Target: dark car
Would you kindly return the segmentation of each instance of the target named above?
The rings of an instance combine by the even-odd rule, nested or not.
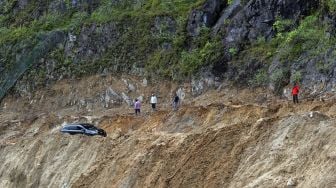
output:
[[[64,133],[68,133],[72,135],[77,134],[83,134],[92,136],[96,135],[100,135],[105,137],[107,136],[106,132],[102,129],[98,128],[91,124],[85,123],[77,123],[73,124],[70,124],[64,125],[62,129],[60,131]]]

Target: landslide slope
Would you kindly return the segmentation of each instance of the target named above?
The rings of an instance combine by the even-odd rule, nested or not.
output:
[[[234,101],[226,100],[222,92],[210,92],[202,96],[192,99],[177,112],[173,112],[165,107],[154,113],[146,113],[138,117],[128,113],[112,114],[102,114],[89,117],[69,113],[65,116],[58,116],[53,113],[27,114],[23,115],[8,111],[1,112],[0,150],[0,187],[233,187],[285,187],[290,179],[299,187],[333,187],[336,182],[334,174],[336,154],[335,142],[336,128],[334,120],[336,113],[333,101],[305,101],[296,106],[286,101],[274,100],[264,105],[249,104],[238,99]],[[71,136],[58,133],[62,122],[83,121],[92,121],[108,132],[108,137],[91,137],[80,135]],[[203,102],[205,97],[223,102],[209,101]]]

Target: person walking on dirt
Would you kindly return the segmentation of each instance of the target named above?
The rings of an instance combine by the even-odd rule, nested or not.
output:
[[[157,98],[153,93],[150,100],[150,101],[152,108],[153,111],[156,111]]]
[[[299,103],[298,98],[299,89],[300,89],[298,85],[296,84],[298,83],[295,83],[293,89],[292,90],[293,100],[294,104],[297,103]]]
[[[179,107],[180,101],[180,99],[178,95],[175,95],[173,102],[173,107],[174,111],[177,111]]]
[[[134,107],[135,111],[135,115],[139,115],[138,114],[140,115],[141,103],[138,99],[137,99],[135,99]]]

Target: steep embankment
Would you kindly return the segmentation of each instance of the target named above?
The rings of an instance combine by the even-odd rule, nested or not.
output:
[[[43,113],[36,111],[23,113],[8,110],[1,113],[0,159],[2,163],[0,170],[0,187],[144,187],[285,187],[290,179],[300,187],[333,187],[336,181],[334,176],[335,168],[336,151],[334,146],[336,129],[334,122],[336,111],[332,101],[321,102],[307,101],[295,106],[288,102],[274,99],[259,105],[244,101],[247,97],[254,98],[257,92],[243,92],[238,96],[234,90],[224,91],[211,91],[197,98],[186,99],[182,108],[177,112],[161,106],[160,112],[150,113],[146,109],[141,117],[134,117],[124,105],[118,108],[119,114],[103,111],[86,112],[82,111],[78,112],[62,109]],[[59,133],[60,125],[66,121],[91,121],[108,131],[108,137],[91,137],[78,135],[72,136]],[[6,102],[10,105],[10,99]]]

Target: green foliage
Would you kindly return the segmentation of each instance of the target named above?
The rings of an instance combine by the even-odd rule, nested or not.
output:
[[[8,42],[12,42],[21,41],[29,38],[33,38],[39,33],[56,30],[79,30],[83,23],[88,17],[87,12],[75,12],[77,13],[67,15],[57,14],[59,13],[47,14],[42,16],[38,19],[33,20],[29,25],[15,26],[5,27],[7,26],[0,27],[0,44]],[[4,17],[0,17],[0,24],[2,19]]]
[[[11,12],[13,8],[17,2],[17,0],[5,0],[2,5],[0,9],[1,12],[5,14],[10,12],[10,10]]]
[[[251,45],[251,47],[241,53],[240,58],[244,58],[243,56],[250,58],[254,58],[262,62],[269,62],[269,58],[279,57],[284,66],[285,67],[289,67],[287,63],[299,61],[299,57],[314,58],[322,54],[326,54],[328,50],[332,47],[335,41],[334,37],[327,33],[329,27],[319,20],[318,14],[314,14],[304,18],[297,25],[291,20],[277,18],[277,20],[273,26],[274,30],[277,32],[275,38],[267,42],[264,38],[260,38]],[[270,81],[274,87],[276,93],[280,94],[283,87],[291,81],[296,82],[294,81],[300,82],[302,78],[302,72],[299,70],[294,72],[290,75],[289,69],[285,68],[279,68],[270,75]],[[254,78],[249,81],[249,84],[253,86],[259,86],[263,83],[267,83],[268,78],[265,71],[258,71]],[[326,74],[330,71],[331,63],[321,61],[316,64],[317,69],[322,73]]]
[[[249,80],[249,85],[254,87],[267,86],[267,85],[269,82],[269,78],[266,70],[264,69],[260,69],[262,70],[258,70],[253,79]]]
[[[178,60],[178,55],[180,55],[175,52],[177,51],[169,50],[159,50],[155,52],[149,57],[148,62],[146,65],[147,75],[150,77],[155,77],[156,75],[160,75],[166,78],[170,78],[173,77],[175,65],[177,64]]]
[[[272,40],[273,45],[278,47],[277,53],[278,52],[282,60],[291,61],[295,60],[304,53],[309,53],[313,55],[317,53],[313,52],[321,53],[321,50],[326,50],[328,46],[330,47],[333,43],[334,39],[330,38],[326,33],[327,27],[320,22],[317,15],[308,16],[301,21],[298,27],[290,31],[286,32],[286,28],[292,24],[291,21],[284,20],[275,22],[274,26],[278,31],[276,38]],[[323,49],[317,48],[317,47],[322,45]]]
[[[194,50],[190,52],[183,51],[181,54],[181,62],[179,66],[181,71],[184,75],[189,76],[197,70],[203,63],[204,62],[200,59],[200,55],[198,50]]]
[[[195,46],[199,48],[205,45],[211,38],[210,33],[211,35],[211,31],[210,28],[208,28],[204,26],[205,27],[201,27],[198,37],[194,38],[192,42],[194,45]]]
[[[230,5],[235,1],[233,0],[228,0],[227,4],[228,2],[228,5]]]
[[[179,65],[182,74],[188,76],[196,72],[203,66],[211,64],[218,60],[222,54],[222,52],[223,48],[218,40],[215,40],[211,42],[210,41],[205,44],[202,48],[198,48],[191,51],[190,52],[184,51],[181,54],[181,61]]]
[[[163,15],[167,15],[172,16],[176,18],[181,17],[186,17],[189,12],[194,8],[200,6],[206,0],[199,0],[195,1],[187,0],[148,0],[141,4],[134,4],[134,1],[129,0],[126,0],[115,3],[116,2],[107,1],[103,2],[103,5],[92,13],[91,17],[89,20],[90,22],[101,23],[105,23],[114,20],[114,21],[118,20],[122,20],[125,18],[144,17],[142,16],[149,17],[153,17]]]
[[[331,59],[325,60],[321,60],[316,62],[315,66],[318,71],[323,74],[328,75],[333,72],[332,65],[333,67],[334,61],[335,56],[336,58],[335,54],[332,54]]]
[[[289,70],[282,68],[280,69],[278,69],[273,72],[270,77],[271,83],[273,84],[275,92],[278,94],[281,94],[281,89],[286,85],[289,83]]]
[[[1,28],[0,29],[0,44],[1,44],[9,42],[18,41],[23,40],[31,36],[33,32],[30,28],[24,27],[19,27],[11,29],[10,29],[3,27]]]
[[[292,74],[291,79],[293,83],[300,82],[301,82],[302,78],[302,73],[300,71],[296,71]]]
[[[229,48],[229,53],[233,56],[237,55],[238,52],[237,48]]]
[[[277,35],[282,35],[282,33],[287,31],[292,27],[294,23],[293,24],[293,20],[287,19],[282,19],[278,17],[274,23],[273,26],[274,30],[275,29],[277,33]]]
[[[168,50],[158,50],[152,54],[150,56],[146,65],[146,69],[150,77],[151,76],[156,76],[158,75],[179,80],[192,75],[199,71],[200,68],[206,65],[209,65],[215,62],[221,57],[223,50],[220,40],[216,38],[209,40],[202,46],[189,51],[182,48],[182,44],[184,40],[178,37],[174,40],[173,47],[175,48]]]
[[[54,29],[57,28],[65,27],[68,24],[66,19],[64,19],[64,16],[59,14],[48,14],[44,16],[43,15],[40,19],[32,21],[30,28],[36,32],[43,31],[49,31]]]
[[[336,11],[336,1],[334,0],[321,0],[321,2],[325,7],[326,5],[326,7],[331,13],[335,13]]]

